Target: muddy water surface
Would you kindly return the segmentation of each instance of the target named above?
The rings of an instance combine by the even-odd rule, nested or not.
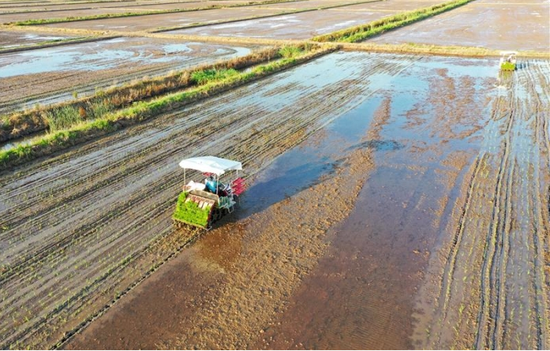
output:
[[[461,275],[452,281],[453,296],[442,309],[433,300],[440,258],[453,236],[459,210],[479,158],[494,132],[492,118],[501,115],[498,108],[504,91],[498,88],[498,72],[494,60],[434,58],[429,62],[414,60],[397,74],[365,78],[378,89],[353,102],[354,107],[296,148],[280,156],[265,170],[259,173],[241,202],[241,209],[159,272],[68,344],[68,348],[193,348],[396,348],[465,346],[469,339],[453,330],[453,325],[478,328],[481,336],[486,324],[470,314],[460,317],[443,311],[461,311],[460,292],[468,292],[471,299],[479,298],[481,279],[473,277],[474,286],[460,285]],[[540,100],[539,105],[525,99],[527,106],[547,106],[540,83],[548,63],[531,63],[518,78]],[[544,291],[527,298],[540,308],[533,316],[546,323]],[[525,304],[506,298],[509,307],[526,318]],[[515,257],[537,265],[537,260],[520,250]],[[512,291],[519,276],[513,270],[508,277]],[[544,135],[543,120],[537,120],[537,135]],[[543,190],[549,181],[546,176],[536,178]],[[538,346],[526,338],[516,345]],[[378,65],[366,54],[364,63]],[[150,335],[145,333],[152,321],[155,326]],[[468,265],[459,260],[456,272]],[[540,282],[535,282],[532,289],[544,289]],[[537,323],[528,320],[527,326],[537,327]],[[463,256],[470,252],[466,241]],[[476,223],[476,215],[472,213],[470,223]],[[526,199],[541,204],[541,198]],[[474,227],[469,237],[479,235]],[[537,220],[543,225],[546,217]]]
[[[393,14],[385,12],[374,12],[365,10],[361,12],[345,11],[320,10],[316,11],[294,14],[290,14],[262,19],[256,19],[225,24],[215,24],[210,26],[185,29],[168,32],[178,34],[193,34],[198,35],[252,37],[263,38],[290,39],[307,39],[317,35],[324,34],[332,32],[357,25],[381,18]],[[396,9],[393,13],[398,13]]]
[[[546,52],[550,52],[550,4],[546,1],[532,1],[525,3],[514,1],[502,1],[483,0],[473,2],[461,7],[437,16],[385,34],[369,40],[381,43],[419,43],[441,45],[453,45],[482,47],[499,50],[532,50]]]
[[[357,144],[355,148],[372,148],[374,166],[349,217],[331,229],[327,236],[331,242],[329,249],[290,300],[289,307],[255,345],[261,348],[360,348],[406,349],[414,347],[411,337],[414,327],[415,298],[423,281],[423,273],[431,253],[437,250],[438,237],[445,234],[440,231],[440,222],[449,215],[445,205],[455,200],[457,193],[455,187],[462,177],[464,168],[472,161],[479,147],[479,130],[486,123],[482,117],[491,93],[486,93],[494,78],[495,71],[487,61],[470,61],[466,67],[458,60],[437,60],[429,64],[420,62],[393,79],[391,85],[377,99],[378,107],[368,133],[370,143]],[[429,96],[435,91],[446,92],[434,101]],[[445,130],[450,121],[453,129],[463,133]],[[475,107],[469,112],[467,106]]]

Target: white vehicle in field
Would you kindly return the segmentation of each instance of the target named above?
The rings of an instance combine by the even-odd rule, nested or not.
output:
[[[185,159],[180,162],[179,166],[184,169],[184,183],[183,190],[179,197],[173,217],[174,222],[178,227],[184,224],[206,229],[210,229],[213,223],[225,215],[233,211],[237,202],[237,198],[244,190],[244,179],[237,174],[242,168],[241,162],[210,156]],[[193,170],[201,172],[205,178],[203,182],[186,181],[187,170]],[[222,181],[221,176],[231,171],[235,176],[225,177],[227,181]]]

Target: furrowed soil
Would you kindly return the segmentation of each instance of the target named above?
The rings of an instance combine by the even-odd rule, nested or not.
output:
[[[37,104],[50,104],[70,100],[75,92],[80,96],[92,94],[98,89],[104,89],[148,77],[161,76],[173,70],[183,69],[202,64],[249,54],[255,46],[246,47],[209,43],[187,42],[179,40],[143,38],[117,38],[108,40],[12,53],[0,55],[0,63],[3,67],[0,73],[0,83],[5,89],[0,90],[0,113],[31,107]]]
[[[195,155],[210,154],[241,160],[250,173],[257,172],[279,155],[363,100],[379,88],[385,79],[390,79],[419,59],[411,57],[373,56],[343,53],[327,56],[300,67],[211,99],[207,102],[178,111],[45,161],[36,162],[1,177],[0,225],[1,307],[6,317],[0,323],[1,347],[48,347],[61,339],[64,334],[97,313],[134,283],[153,270],[189,239],[191,233],[173,230],[171,217],[183,176],[176,165],[179,159]],[[330,75],[325,74],[329,68],[338,67],[338,71]]]
[[[4,31],[0,31],[0,49],[17,48],[17,47],[41,43],[46,41],[66,39],[75,38],[70,36],[47,33],[27,33]]]
[[[548,281],[550,270],[548,246],[549,234],[550,136],[549,122],[550,100],[549,61],[523,63],[520,69],[505,79],[506,89],[492,102],[490,118],[485,129],[481,149],[468,169],[460,188],[461,197],[452,205],[450,218],[443,227],[448,236],[442,238],[440,250],[431,258],[427,284],[421,302],[428,314],[421,317],[416,336],[426,341],[419,344],[423,347],[494,349],[548,349]]]
[[[305,79],[288,86],[298,90],[315,85],[324,92],[330,85],[316,85],[334,75],[344,77],[361,62],[366,73],[352,85],[368,87],[346,103],[347,109],[330,112],[340,116],[300,145],[282,154],[269,167],[245,160],[257,174],[243,199],[238,213],[220,224],[145,281],[65,346],[70,349],[177,348],[255,349],[414,348],[547,348],[548,306],[548,260],[550,157],[548,114],[550,62],[540,60],[523,61],[517,72],[499,77],[494,60],[438,58],[423,60],[418,57],[337,53],[294,70]],[[268,100],[284,104],[286,90],[273,89]],[[301,118],[314,113],[311,106],[301,110]],[[277,118],[286,118],[289,112],[284,108]],[[327,64],[333,69],[324,72],[321,65]]]

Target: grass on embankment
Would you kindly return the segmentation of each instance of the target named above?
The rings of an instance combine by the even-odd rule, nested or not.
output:
[[[436,15],[450,10],[463,5],[474,0],[456,0],[412,11],[400,13],[396,15],[390,16],[362,25],[356,26],[339,31],[324,35],[317,36],[311,39],[318,42],[359,42],[371,37],[378,35],[390,30],[405,26],[410,24]]]
[[[124,109],[108,113],[100,118],[80,123],[68,129],[52,132],[41,138],[34,140],[28,144],[20,145],[11,149],[0,151],[0,169],[5,169],[42,156],[48,155],[67,148],[141,122],[163,113],[185,105],[208,97],[272,74],[336,50],[336,46],[325,48],[313,48],[283,50],[281,54],[287,55],[277,60],[256,66],[246,71],[227,74],[222,74],[222,78],[218,79],[207,80],[204,84],[173,93],[157,97],[148,101],[139,101]]]
[[[231,59],[216,63],[200,66],[186,70],[174,72],[162,77],[150,78],[130,83],[104,91],[97,91],[94,95],[58,104],[46,106],[38,106],[29,110],[15,113],[0,118],[0,142],[9,140],[47,129],[54,131],[88,120],[96,119],[113,110],[126,107],[134,102],[155,97],[168,92],[206,83],[209,80],[222,78],[220,76],[236,73],[236,70],[244,69],[270,60],[279,58],[285,53],[277,48],[270,48],[256,51],[248,55]]]

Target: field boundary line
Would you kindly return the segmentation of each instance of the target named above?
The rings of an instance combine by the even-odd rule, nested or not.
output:
[[[30,144],[20,146],[0,152],[0,171],[9,169],[14,166],[63,150],[106,135],[156,117],[171,110],[201,101],[230,90],[259,80],[272,75],[297,66],[336,51],[335,47],[326,47],[298,57],[289,59],[283,59],[259,66],[252,72],[244,72],[219,82],[215,82],[174,93],[163,95],[153,100],[136,104],[117,112],[112,113],[105,117],[81,124],[66,130],[61,130],[34,141]]]
[[[244,7],[264,5],[268,5],[272,3],[281,3],[301,1],[304,0],[265,0],[256,2],[252,1],[248,3],[227,4],[217,5],[212,5],[205,7],[159,10],[153,10],[137,12],[129,12],[113,14],[113,13],[75,17],[54,18],[46,19],[37,19],[22,21],[8,22],[4,23],[5,25],[20,26],[31,26],[38,25],[62,23],[86,21],[106,19],[116,18],[133,17],[177,13],[204,11],[220,9],[226,9],[236,7]]]

